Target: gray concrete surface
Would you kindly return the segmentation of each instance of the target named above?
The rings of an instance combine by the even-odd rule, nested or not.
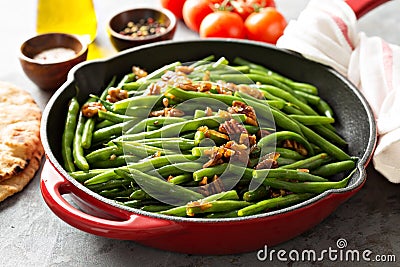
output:
[[[55,216],[45,204],[39,191],[40,171],[24,191],[0,203],[0,266],[185,266],[360,266],[398,266],[400,259],[400,228],[398,227],[400,219],[400,185],[390,184],[369,165],[367,182],[360,192],[341,206],[321,224],[292,240],[275,247],[274,250],[299,251],[312,249],[318,251],[330,248],[337,248],[336,243],[341,238],[347,240],[347,248],[360,251],[372,250],[371,258],[376,255],[396,255],[397,263],[359,262],[329,261],[306,262],[260,261],[257,257],[257,251],[238,255],[212,256],[198,256],[166,252],[142,246],[134,242],[115,240],[99,237],[77,230]],[[0,2],[0,80],[11,82],[30,91],[42,109],[51,95],[41,91],[25,77],[17,61],[18,48],[22,40],[35,34],[35,23],[36,1],[15,0]],[[391,42],[400,45],[400,2],[395,0],[371,12],[359,21],[359,29],[371,36],[378,35]],[[117,0],[110,1],[96,0],[95,3],[99,20],[99,33],[96,41],[100,55],[105,57],[116,53],[112,48],[105,32],[105,22],[116,11],[135,6],[146,5],[158,5],[158,0],[145,0],[139,1]],[[295,18],[306,5],[307,0],[277,0],[278,6],[288,19]],[[196,34],[189,32],[181,22],[175,39],[180,40],[198,38]]]

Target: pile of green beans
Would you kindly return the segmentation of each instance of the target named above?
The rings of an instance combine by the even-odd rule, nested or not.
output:
[[[128,73],[119,80],[114,77],[98,96],[90,95],[85,103],[79,104],[76,97],[70,100],[61,144],[62,157],[65,169],[70,175],[95,193],[129,207],[172,216],[212,218],[227,218],[254,215],[300,203],[328,190],[346,187],[356,165],[356,158],[346,153],[347,143],[334,128],[335,119],[334,112],[327,102],[319,97],[317,88],[310,84],[294,81],[262,66],[241,58],[234,58],[230,63],[224,56],[214,61],[214,55],[190,64],[191,71],[184,76],[193,83],[212,82],[214,87],[208,92],[181,89],[172,83],[162,89],[159,95],[148,95],[149,86],[159,83],[167,71],[174,72],[183,65],[179,61],[163,66],[144,77],[137,78],[134,73]],[[249,150],[248,160],[243,165],[231,160],[208,165],[210,158],[209,152],[232,139],[219,132],[220,125],[231,119],[242,125],[249,135],[254,135],[256,142]],[[223,94],[216,90],[215,84],[232,84],[249,86],[262,95],[263,100],[245,91],[233,90],[228,94]],[[247,113],[230,114],[226,110],[239,101],[253,108],[257,117],[258,125],[251,124]],[[91,102],[99,102],[103,107],[94,117],[84,117],[81,106]],[[128,90],[128,98],[112,103],[106,99],[110,89]],[[184,111],[180,116],[174,117],[163,115],[155,117],[148,116],[152,112],[175,107]],[[213,131],[208,137],[213,143],[204,146],[205,136],[202,127]],[[258,164],[269,157],[274,164],[260,168]],[[213,107],[204,106],[203,98],[215,100]],[[192,101],[189,106],[193,110],[186,110],[185,106],[179,106],[186,101]],[[206,112],[205,107],[211,108],[212,112]]]

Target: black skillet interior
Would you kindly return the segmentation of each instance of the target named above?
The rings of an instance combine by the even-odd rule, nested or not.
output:
[[[89,61],[79,65],[70,72],[68,80],[54,95],[49,102],[43,117],[42,138],[47,155],[56,167],[67,177],[67,173],[61,168],[62,164],[60,146],[68,102],[77,93],[78,99],[82,104],[90,93],[98,94],[105,88],[115,74],[120,80],[123,75],[130,72],[133,65],[140,66],[149,71],[155,70],[166,64],[178,61],[184,63],[202,59],[212,54],[217,58],[223,56],[230,60],[238,56],[265,66],[294,80],[313,84],[319,88],[320,96],[332,106],[336,115],[336,122],[335,126],[339,132],[349,143],[348,151],[349,155],[360,157],[360,164],[365,165],[370,158],[376,142],[376,131],[372,113],[366,101],[352,84],[332,69],[306,59],[296,54],[267,45],[235,40],[201,40],[180,42],[172,41],[149,45],[124,51],[107,60]],[[358,175],[351,180],[350,184],[359,185],[365,177]]]

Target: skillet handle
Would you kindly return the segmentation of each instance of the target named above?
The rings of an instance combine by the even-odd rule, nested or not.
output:
[[[165,234],[176,232],[180,229],[179,225],[173,221],[145,216],[120,209],[112,206],[84,192],[65,179],[47,159],[43,167],[41,175],[40,187],[42,195],[46,203],[49,207],[56,215],[69,224],[83,231],[93,234],[110,238],[129,240],[142,240]],[[62,195],[71,193],[83,201],[82,203],[89,204],[93,209],[102,211],[106,214],[113,214],[106,219],[88,214],[72,206]]]
[[[352,9],[355,13],[357,18],[358,19],[365,15],[366,14],[370,11],[379,6],[389,1],[390,0],[346,0],[347,3]]]

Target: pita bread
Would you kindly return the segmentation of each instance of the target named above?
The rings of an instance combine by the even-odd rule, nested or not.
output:
[[[41,111],[29,93],[14,86],[8,83],[0,82],[0,166],[0,182],[8,179],[22,171],[27,165],[32,156],[39,146],[41,146],[39,133],[40,127]]]
[[[33,156],[26,167],[22,171],[16,175],[4,181],[0,182],[0,202],[12,195],[23,190],[23,189],[31,180],[35,175],[36,172],[39,168],[41,163],[41,159],[44,151],[39,149]]]
[[[9,83],[0,82],[0,178],[0,201],[6,197],[19,191],[33,178],[35,173],[40,166],[41,159],[44,154],[40,139],[40,129],[41,111],[29,93]]]

